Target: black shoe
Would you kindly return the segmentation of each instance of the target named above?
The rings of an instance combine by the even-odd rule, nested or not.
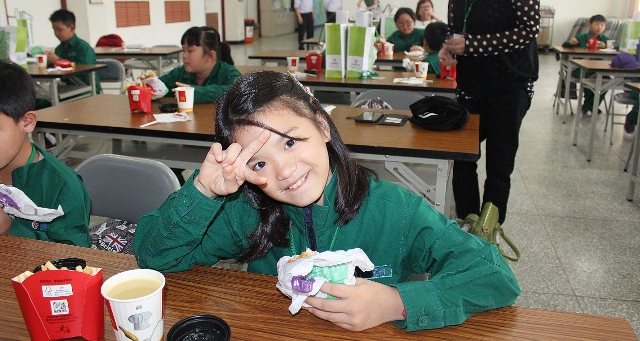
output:
[[[628,114],[625,119],[624,128],[625,133],[629,134],[633,134],[635,130],[635,123],[630,120]]]
[[[589,110],[584,104],[581,108],[582,114],[585,116],[590,117],[592,114],[591,110]]]

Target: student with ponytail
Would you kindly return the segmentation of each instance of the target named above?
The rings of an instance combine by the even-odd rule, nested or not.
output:
[[[181,39],[183,54],[183,64],[159,78],[171,91],[180,86],[190,86],[195,88],[194,95],[194,103],[218,102],[218,100],[241,74],[235,67],[230,52],[230,48],[228,44],[221,42],[219,33],[212,26],[190,27],[183,35]]]

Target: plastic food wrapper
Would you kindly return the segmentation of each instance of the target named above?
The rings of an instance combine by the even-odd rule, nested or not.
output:
[[[302,306],[309,307],[304,301],[309,296],[315,296],[325,298],[332,297],[320,291],[321,286],[326,282],[342,284],[356,285],[355,268],[359,267],[363,272],[373,270],[374,266],[362,249],[356,248],[344,251],[329,251],[318,253],[308,249],[300,255],[295,257],[285,256],[280,259],[277,264],[278,274],[278,280],[276,287],[287,296],[293,298],[289,310],[292,314],[296,314]]]
[[[100,291],[103,281],[103,274],[101,268],[87,267],[80,269],[39,271],[35,273],[26,271],[13,278],[12,283],[27,329],[32,340],[59,340],[80,337],[92,341],[102,340],[104,336],[104,302]]]
[[[164,97],[169,91],[165,84],[157,77],[155,71],[147,71],[139,77],[139,79],[134,82],[130,80],[127,81],[123,89],[126,91],[130,86],[137,85],[149,89],[151,92],[151,99],[153,100]]]
[[[0,207],[8,214],[12,216],[39,222],[49,222],[58,217],[64,215],[63,208],[59,205],[57,209],[43,208],[39,207],[21,190],[15,187],[0,184]]]
[[[153,100],[164,97],[168,93],[168,89],[164,83],[157,77],[155,71],[148,71],[140,76],[141,83],[151,89],[152,99]]]

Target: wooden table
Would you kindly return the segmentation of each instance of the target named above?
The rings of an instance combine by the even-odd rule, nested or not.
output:
[[[640,69],[628,69],[611,67],[611,60],[573,59],[570,62],[581,70],[580,84],[580,90],[577,103],[581,103],[585,87],[591,89],[594,93],[594,101],[592,106],[595,116],[598,111],[600,94],[606,91],[622,87],[627,77],[636,77],[640,76]],[[596,120],[594,116],[591,121],[591,130],[587,155],[587,161],[591,161],[595,136]],[[581,119],[581,115],[576,115],[575,122],[573,145],[577,147],[579,126]],[[587,77],[587,73],[592,75]]]
[[[107,67],[103,64],[90,65],[88,64],[78,64],[70,70],[64,70],[47,71],[50,69],[40,69],[37,64],[27,64],[27,71],[34,81],[48,83],[48,91],[46,91],[53,106],[57,105],[68,100],[76,100],[80,98],[96,95],[95,71]],[[59,86],[56,80],[60,78],[65,78],[70,79],[77,85],[69,85]],[[86,84],[77,78],[79,75],[89,74],[90,84]]]
[[[566,114],[570,104],[568,100],[570,95],[570,82],[579,82],[579,80],[571,77],[571,73],[576,67],[569,62],[574,58],[587,59],[592,59],[609,60],[619,53],[619,51],[600,49],[593,50],[581,47],[571,47],[553,46],[552,50],[560,56],[560,76],[557,84],[555,104],[555,111],[558,115],[560,108],[563,104],[563,123],[566,123]],[[564,101],[561,97],[561,90],[564,82],[565,88]]]
[[[637,123],[636,121],[636,130],[634,134],[634,141],[632,147],[633,155],[633,159],[630,172],[629,173],[630,179],[629,188],[627,194],[627,201],[634,201],[634,196],[635,188],[636,184],[640,184],[640,178],[638,175],[638,167],[640,155],[640,138],[638,132],[638,125],[640,122],[640,116]],[[625,83],[625,88],[640,92],[640,83]]]
[[[325,77],[325,70],[321,70],[318,75],[305,77],[297,79],[304,85],[308,86],[313,90],[339,91],[350,92],[363,92],[368,90],[377,89],[395,91],[401,90],[406,91],[417,92],[426,96],[438,95],[452,98],[456,98],[456,81],[441,79],[432,74],[427,75],[427,82],[420,84],[405,84],[392,82],[396,78],[415,77],[415,73],[411,72],[376,71],[383,79],[335,78],[329,78]],[[287,67],[249,66],[235,66],[242,74],[257,71],[266,71],[287,72]],[[301,68],[300,72],[304,72]]]
[[[173,325],[183,318],[200,313],[213,314],[225,320],[230,325],[232,340],[460,340],[612,340],[621,341],[637,339],[628,321],[618,318],[517,307],[508,307],[476,314],[460,325],[408,333],[389,322],[361,332],[352,332],[315,317],[304,310],[293,316],[287,311],[291,300],[280,293],[275,286],[277,277],[217,268],[196,266],[191,270],[179,273],[167,273],[165,291],[165,335]],[[102,268],[104,280],[121,271],[138,268],[134,256],[16,237],[0,236],[0,340],[30,340],[12,285],[11,278],[48,260],[70,257],[81,258],[87,260],[87,265]],[[108,314],[105,308],[105,340],[115,340]]]
[[[442,132],[430,131],[408,122],[404,126],[376,125],[357,123],[346,117],[355,116],[369,109],[340,107],[333,110],[331,115],[344,141],[357,158],[374,163],[383,163],[390,175],[418,194],[423,196],[440,212],[448,214],[451,201],[448,186],[451,160],[476,161],[479,157],[479,117],[472,114],[469,121],[461,130]],[[43,146],[43,133],[48,132],[67,135],[65,142],[51,151],[58,157],[70,156],[86,158],[94,154],[72,151],[73,145],[79,136],[92,136],[113,139],[158,142],[166,145],[183,146],[179,154],[170,154],[163,150],[153,152],[140,145],[139,149],[113,152],[159,160],[171,167],[187,169],[199,168],[214,138],[214,104],[201,104],[195,106],[191,121],[157,124],[142,128],[139,126],[154,120],[152,115],[130,114],[127,96],[103,94],[55,107],[38,110],[38,121],[35,131],[38,143]],[[436,166],[435,182],[414,174],[415,165]],[[174,98],[164,98],[153,103],[155,114],[160,103],[173,102]],[[409,110],[375,110],[384,112],[411,115]]]
[[[280,65],[286,66],[287,61],[286,57],[299,57],[301,64],[306,63],[305,58],[309,51],[301,50],[265,50],[253,55],[249,55],[248,59],[259,59],[263,65],[267,62],[276,62]],[[383,57],[378,57],[375,62],[375,65],[389,67],[398,66],[402,66],[402,60],[405,58],[410,58],[403,52],[397,52],[392,55],[387,55]]]
[[[163,74],[164,59],[173,54],[178,54],[178,60],[181,65],[182,61],[182,47],[178,46],[173,47],[153,47],[136,49],[115,47],[95,47],[94,50],[98,58],[104,58],[125,59],[134,58],[141,61],[146,68],[156,70],[158,78]]]
[[[314,37],[312,38],[303,39],[300,43],[304,46],[306,50],[317,50],[317,48],[319,44],[319,38]]]

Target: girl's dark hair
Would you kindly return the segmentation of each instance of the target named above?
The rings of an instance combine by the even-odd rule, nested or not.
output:
[[[263,71],[242,75],[223,96],[217,106],[215,124],[216,139],[225,150],[235,139],[235,134],[246,125],[259,126],[281,135],[283,134],[255,120],[256,115],[273,110],[287,109],[299,116],[312,120],[318,129],[324,129],[328,126],[330,138],[326,145],[333,172],[337,172],[337,188],[335,210],[338,214],[336,224],[344,225],[356,217],[368,189],[368,180],[376,174],[367,168],[358,164],[352,157],[347,147],[342,140],[333,121],[314,97],[307,93],[297,81],[287,74],[268,71]],[[259,212],[260,219],[257,228],[248,236],[254,243],[244,251],[239,261],[250,261],[262,258],[273,246],[284,247],[288,245],[288,235],[290,219],[286,212],[282,203],[269,197],[256,185],[247,182],[243,183],[243,191],[251,203]]]
[[[434,8],[433,2],[430,0],[419,0],[417,4],[415,13],[416,15],[417,20],[423,21],[420,14],[420,10],[419,10],[421,5],[428,2],[429,3],[430,3],[432,8]]]
[[[427,44],[432,50],[437,51],[441,49],[444,43],[448,36],[449,30],[448,25],[442,22],[435,22],[430,24],[425,28],[423,36]]]
[[[229,64],[234,65],[234,63],[231,54],[230,46],[226,43],[221,41],[218,31],[214,27],[205,26],[197,27],[195,26],[188,29],[183,35],[181,39],[181,44],[191,46],[202,46],[205,54],[211,51],[215,51],[218,60],[221,60]]]
[[[405,7],[401,7],[403,8],[399,8],[394,16],[394,21],[396,24],[399,18],[402,14],[407,14],[412,18],[415,23],[416,19],[416,15],[412,9]]]
[[[36,91],[32,80],[26,70],[17,64],[10,62],[0,61],[0,113],[9,116],[17,123],[29,111],[34,111],[35,105]]]

